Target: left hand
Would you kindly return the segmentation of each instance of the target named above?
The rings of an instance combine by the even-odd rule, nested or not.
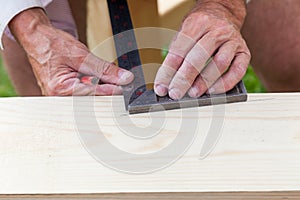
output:
[[[240,32],[246,13],[245,3],[244,0],[199,0],[196,7],[187,17],[184,21],[181,29],[170,46],[169,53],[157,74],[154,88],[156,93],[160,96],[164,96],[168,94],[173,99],[177,100],[183,98],[187,92],[190,97],[198,98],[205,93],[215,94],[219,93],[223,93],[233,88],[244,76],[250,61],[251,56],[246,44]],[[212,56],[212,61],[207,64],[207,62]],[[228,2],[225,6],[221,2]]]
[[[130,72],[120,68],[113,64],[99,58],[92,54],[86,46],[69,34],[53,27],[50,22],[47,16],[41,8],[31,8],[20,13],[11,21],[9,25],[12,32],[19,42],[27,54],[30,63],[42,92],[46,96],[80,96],[93,95],[100,96],[107,95],[122,94],[122,85],[127,85],[134,79],[134,75]],[[79,78],[83,75],[87,77],[84,79]],[[96,80],[93,84],[92,79]],[[101,84],[98,83],[100,79]]]

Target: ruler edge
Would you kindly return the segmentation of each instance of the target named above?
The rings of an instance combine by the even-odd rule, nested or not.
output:
[[[130,26],[131,27],[126,30],[120,31],[115,32],[114,24],[118,26],[117,20],[113,20],[113,6],[112,0],[106,0],[107,4],[108,11],[110,23],[111,23],[111,29],[113,34],[115,51],[116,51],[117,58],[119,65],[120,68],[127,70],[133,73],[135,76],[134,80],[130,83],[122,86],[123,90],[123,95],[125,106],[126,111],[129,111],[129,107],[130,103],[132,103],[131,99],[136,90],[143,87],[143,92],[147,91],[144,72],[142,68],[142,62],[140,52],[138,48],[138,44],[136,38],[135,31],[135,27],[134,27],[131,15],[130,6],[129,8],[128,0],[124,0],[125,6],[127,8],[128,12],[128,26]],[[135,52],[137,55],[136,60],[137,58],[137,65],[131,66],[131,68],[129,69],[123,68],[120,64],[121,59],[124,54],[123,55],[119,55],[118,49],[118,40],[117,36],[126,33],[132,34],[133,41],[132,42],[136,45],[136,49],[132,51],[127,52],[126,55],[128,56],[128,54]],[[136,78],[137,72],[138,74],[137,69],[140,72],[138,78]],[[138,80],[142,80],[142,84],[144,85],[139,84]],[[128,88],[132,87],[133,86],[132,90],[128,91]]]
[[[248,100],[248,96],[247,91],[245,85],[243,81],[241,81],[234,87],[239,87],[237,88],[241,91],[239,93],[233,94],[228,95],[227,93],[224,99],[224,94],[213,96],[215,97],[204,98],[192,99],[192,98],[187,100],[181,101],[182,100],[177,101],[165,103],[160,103],[137,105],[132,105],[133,103],[129,104],[128,107],[128,111],[130,115],[152,112],[156,112],[168,110],[183,109],[195,107],[213,106],[214,105],[227,104],[245,102]],[[190,105],[184,104],[186,103],[191,103]],[[149,90],[145,91],[149,93]],[[212,104],[212,100],[214,101]]]

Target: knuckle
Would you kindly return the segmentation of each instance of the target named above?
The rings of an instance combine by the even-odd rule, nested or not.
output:
[[[108,69],[110,64],[109,63],[104,61],[100,59],[95,59],[94,63],[95,65],[95,70],[97,74],[98,75],[102,75],[106,73],[109,69]]]
[[[235,78],[236,76],[236,81],[238,81],[246,74],[247,68],[249,66],[247,66],[243,64],[239,64],[237,66],[236,64],[235,72],[236,74]]]
[[[212,38],[213,38],[215,43],[221,43],[230,38],[231,36],[226,29],[222,27],[223,28],[218,28],[212,31],[211,39]]]
[[[102,67],[102,73],[103,75],[107,75],[110,74],[112,64],[107,62],[103,62]]]
[[[176,72],[176,71],[169,67],[165,66],[161,67],[160,67],[158,71],[155,79],[155,83],[158,84],[165,84],[169,83]]]
[[[48,88],[45,93],[47,97],[48,96],[58,96],[58,93],[54,90],[52,88]]]
[[[245,54],[246,56],[249,61],[250,61],[252,56],[250,51],[248,47],[246,45]]]
[[[47,86],[46,90],[45,90],[47,95],[52,96],[57,96],[58,94],[56,88],[56,87],[52,82],[52,80]]]
[[[200,77],[199,79],[196,80],[198,81],[195,81],[192,87],[193,89],[194,87],[194,91],[195,90],[199,93],[200,93],[202,89],[203,81]],[[206,86],[205,83],[204,85]]]
[[[216,42],[222,42],[226,40],[237,40],[235,39],[240,38],[239,33],[234,27],[233,25],[227,24],[222,24],[226,22],[222,22],[217,25],[216,26],[213,30],[212,33],[212,37],[214,37]]]
[[[223,81],[224,91],[224,92],[227,91],[231,90],[234,86],[233,82],[227,81]]]
[[[209,22],[210,20],[210,16],[208,14],[201,12],[195,12],[191,13],[184,21],[184,24],[189,24],[187,25],[196,24],[205,24]]]
[[[183,91],[185,91],[190,87],[191,87],[193,83],[194,82],[189,79],[187,79],[187,76],[181,72],[178,72],[172,81],[170,85],[170,89],[174,88],[178,88]]]
[[[217,20],[214,26],[217,28],[230,29],[234,27],[227,21],[225,20]]]
[[[205,83],[206,87],[208,87],[212,85],[213,83],[213,82],[210,75],[207,70],[204,70],[201,74],[201,78],[204,83]]]
[[[208,15],[204,13],[200,12],[193,12],[187,17],[185,19],[183,23],[181,28],[181,32],[189,36],[195,37],[199,35],[199,32],[201,32],[209,27],[210,27],[211,21],[211,17]]]
[[[67,83],[60,81],[56,81],[58,82],[53,82],[48,85],[47,94],[51,96],[67,96],[72,95],[72,87],[68,87],[70,86],[66,84]]]
[[[231,61],[229,57],[222,55],[218,55],[214,60],[214,61],[216,65],[219,70],[223,71],[229,67],[231,63]]]
[[[211,18],[208,14],[200,12],[201,13],[196,13],[198,14],[194,17],[196,18],[198,23],[203,24],[208,24],[211,20]]]
[[[196,78],[199,74],[200,72],[197,68],[197,66],[195,66],[186,61],[185,60],[186,65],[185,63],[179,70],[178,73],[180,73],[190,84],[193,83]]]
[[[217,86],[217,89],[218,87],[220,91],[225,92],[226,92],[232,89],[235,85],[236,84],[234,79],[233,78],[226,80],[227,79],[223,77],[219,79]]]
[[[182,57],[173,53],[169,53],[168,56],[168,61],[173,63],[177,65],[181,64],[181,63],[183,59]]]
[[[250,51],[246,42],[243,38],[241,34],[240,36],[240,40],[237,41],[238,44],[239,42],[239,47],[241,48],[243,52],[249,56],[251,56],[251,55]]]

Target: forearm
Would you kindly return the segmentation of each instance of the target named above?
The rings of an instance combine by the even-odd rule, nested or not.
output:
[[[51,24],[47,16],[43,10],[44,9],[38,8],[33,8],[24,11],[14,17],[14,19],[9,23],[9,27],[12,33],[18,41],[23,47],[26,51],[28,46],[37,44],[42,41],[37,41],[37,38],[41,38],[36,35],[41,33],[39,32],[43,32],[43,29],[47,27],[51,27]]]
[[[213,15],[219,15],[219,17],[223,18],[227,17],[233,23],[239,28],[241,28],[244,22],[246,15],[246,1],[244,0],[198,0],[196,4],[194,10],[193,8],[192,12],[199,10],[202,10],[206,12],[212,12]]]
[[[32,8],[36,8],[38,7],[42,8],[46,5],[40,0],[15,0],[13,1],[1,1],[1,6],[2,10],[0,13],[0,38],[2,39],[3,34],[9,23],[15,16],[25,10]],[[0,47],[3,48],[2,44],[2,40],[0,43]]]

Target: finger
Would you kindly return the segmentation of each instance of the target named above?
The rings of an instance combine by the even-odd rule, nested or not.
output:
[[[81,73],[98,77],[102,82],[112,84],[122,85],[126,85],[133,81],[134,77],[134,75],[130,72],[121,68],[120,68],[113,64],[105,61],[99,58],[92,54],[89,54],[85,59],[83,63],[80,66],[78,70]]]
[[[72,72],[68,70],[57,70],[50,76],[52,77],[48,79],[47,84],[43,85],[43,88],[45,88],[44,92],[43,90],[44,95],[49,96],[68,96],[72,95],[72,91],[75,84],[79,82],[78,75],[78,73],[76,72]]]
[[[251,56],[247,53],[240,53],[240,54],[236,56],[231,66],[227,72],[209,89],[208,93],[213,94],[219,94],[224,93],[232,89],[241,81],[247,70],[248,66],[249,65]]]
[[[108,84],[96,85],[88,85],[81,83],[77,83],[79,84],[76,84],[73,91],[73,95],[76,96],[106,96],[117,95],[121,95],[122,93],[122,89],[120,86]]]
[[[220,36],[219,29],[208,33],[195,45],[187,55],[182,65],[174,77],[169,87],[169,96],[173,99],[181,99],[187,92],[192,86],[192,85],[199,74],[206,66],[207,62],[217,49],[225,42],[230,38],[231,34],[223,34],[227,36]]]
[[[168,91],[169,85],[172,79],[176,73],[179,67],[183,61],[184,60],[183,57],[178,56],[172,53],[169,53],[161,67],[159,69],[156,76],[154,83],[154,89],[156,94],[160,96],[164,96],[167,95]]]
[[[164,96],[167,95],[168,91],[168,87],[172,80],[172,79],[181,65],[184,59],[184,58],[196,42],[196,41],[187,35],[181,32],[179,32],[174,39],[169,49],[169,52],[167,56],[162,65],[158,71],[154,84],[154,89],[156,93],[160,96]]]
[[[162,96],[168,95],[169,86],[174,76],[184,60],[186,56],[197,42],[207,31],[209,27],[208,18],[205,16],[200,16],[197,14],[190,14],[184,21],[182,25],[181,30],[176,36],[173,41],[170,47],[169,52],[164,62],[158,72],[155,81],[154,85],[154,89],[157,95]]]
[[[188,93],[190,97],[197,98],[203,95],[221,76],[227,71],[233,60],[238,46],[237,43],[233,42],[228,42],[221,46],[211,62],[208,65],[200,74],[196,79]]]

